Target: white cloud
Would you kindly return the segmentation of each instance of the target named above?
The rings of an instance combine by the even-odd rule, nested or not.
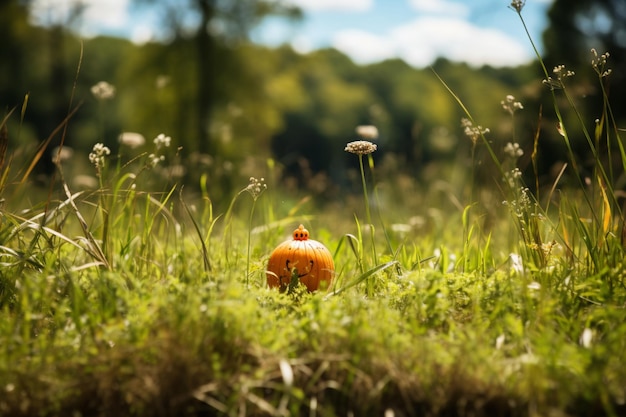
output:
[[[391,58],[396,54],[396,46],[391,38],[387,37],[383,37],[360,30],[352,29],[348,29],[340,32],[333,38],[333,47],[347,54],[357,63],[369,63]]]
[[[305,36],[297,36],[291,41],[291,45],[295,51],[300,52],[298,53],[306,54],[314,50],[315,46],[309,37]]]
[[[94,27],[121,28],[128,24],[128,10],[129,0],[86,0],[82,1],[74,0],[34,0],[31,6],[31,15],[34,21],[38,24],[46,25],[51,24],[67,24],[73,9],[75,11],[84,6],[82,13],[79,17],[85,24],[83,25]]]
[[[148,25],[142,24],[133,28],[131,36],[131,41],[136,44],[143,44],[148,42],[154,39],[155,37],[153,29]]]
[[[523,45],[516,40],[495,29],[481,28],[459,18],[433,17],[421,17],[408,24],[397,27],[382,36],[362,31],[347,30],[335,35],[333,46],[351,57],[356,63],[363,64],[377,62],[383,59],[398,56],[414,66],[423,67],[432,64],[437,57],[445,57],[454,61],[466,62],[471,65],[514,66],[528,62],[531,58]]]
[[[302,8],[306,12],[317,11],[315,12],[324,11],[360,12],[369,11],[373,6],[373,0],[285,0],[285,2]]]
[[[123,28],[129,24],[129,17],[128,12],[129,0],[91,0],[85,3],[88,5],[84,15],[85,22],[92,22],[108,28]]]
[[[443,14],[457,16],[468,16],[470,12],[469,6],[457,2],[445,0],[408,0],[413,9],[422,13],[428,13]]]

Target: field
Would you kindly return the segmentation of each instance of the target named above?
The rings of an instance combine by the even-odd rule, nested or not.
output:
[[[617,416],[626,414],[626,305],[623,194],[617,187],[626,168],[626,152],[608,100],[594,131],[587,131],[583,119],[573,126],[560,123],[558,128],[571,157],[550,185],[539,187],[523,178],[517,164],[523,153],[513,137],[496,147],[486,127],[481,127],[451,89],[450,96],[466,113],[461,129],[472,146],[469,165],[438,171],[436,182],[420,183],[387,163],[375,165],[377,128],[359,126],[356,141],[347,140],[345,150],[355,158],[357,193],[347,193],[340,201],[317,204],[304,193],[294,194],[281,189],[279,170],[274,159],[255,161],[260,172],[233,192],[227,205],[213,201],[205,176],[199,184],[181,186],[171,165],[176,145],[166,134],[157,136],[144,152],[132,152],[137,143],[127,136],[116,156],[104,144],[97,144],[84,162],[68,161],[59,149],[55,177],[45,187],[34,181],[33,168],[44,152],[7,149],[9,115],[0,122],[0,309],[0,415],[17,416],[214,416]],[[299,282],[303,270],[291,269],[292,279],[282,290],[267,287],[266,272],[271,252],[301,224],[331,252],[335,267],[329,287],[310,292]],[[577,114],[569,99],[568,78],[574,75],[564,68],[545,69],[545,94],[553,98],[555,116]],[[594,165],[588,176],[581,176],[569,140],[572,129],[584,135]],[[593,66],[600,89],[610,73],[605,55],[594,54]],[[512,96],[502,98],[503,117],[513,118],[524,106]],[[484,162],[494,166],[490,182],[475,179],[475,168]],[[92,184],[78,185],[76,167],[91,175]],[[620,164],[616,172],[605,163],[606,151]],[[93,91],[106,101],[107,84]]]

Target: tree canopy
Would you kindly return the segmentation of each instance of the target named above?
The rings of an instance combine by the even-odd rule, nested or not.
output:
[[[470,144],[459,125],[464,112],[436,78],[433,69],[447,82],[481,125],[491,127],[491,139],[499,150],[511,137],[513,122],[507,121],[499,102],[510,93],[528,104],[516,123],[523,131],[517,132],[517,140],[529,151],[539,119],[550,121],[550,114],[542,106],[541,74],[537,64],[512,68],[471,68],[465,64],[439,59],[431,68],[416,69],[398,59],[360,67],[338,51],[330,48],[301,55],[288,46],[269,48],[253,44],[245,39],[249,29],[268,15],[276,13],[298,16],[297,10],[279,8],[279,2],[247,0],[243,2],[190,0],[186,3],[135,0],[135,7],[160,7],[173,35],[166,41],[155,41],[139,45],[124,39],[104,37],[83,40],[64,27],[33,27],[28,18],[28,6],[17,0],[11,0],[0,4],[0,32],[4,46],[0,50],[0,103],[6,110],[17,109],[9,124],[11,132],[19,132],[19,145],[43,141],[69,113],[71,93],[78,110],[70,121],[65,143],[85,155],[96,142],[105,142],[115,149],[119,133],[132,130],[151,138],[163,132],[173,137],[180,148],[178,156],[187,168],[187,181],[195,183],[204,172],[214,178],[224,178],[226,174],[248,175],[250,156],[275,158],[287,174],[304,182],[321,172],[337,186],[346,185],[346,170],[355,162],[343,153],[345,143],[355,138],[354,129],[359,124],[376,124],[381,133],[376,159],[393,153],[403,168],[418,176],[433,160],[440,164],[459,164],[459,155],[469,155]],[[550,13],[551,25],[545,34],[547,64],[565,63],[575,69],[589,66],[587,47],[610,50],[614,73],[610,87],[612,99],[624,88],[624,34],[623,2],[609,0],[572,2],[556,0]],[[98,102],[91,94],[90,87],[103,79],[116,87],[116,97],[110,102]],[[562,150],[551,132],[541,144],[547,151],[546,171]],[[580,101],[589,104],[598,92],[580,89]],[[199,16],[191,29],[182,23],[185,12]],[[17,115],[28,95],[23,122]],[[228,187],[228,181],[215,180],[215,186]],[[12,134],[13,146],[18,146],[17,134]],[[60,144],[60,138],[53,139],[51,147]]]

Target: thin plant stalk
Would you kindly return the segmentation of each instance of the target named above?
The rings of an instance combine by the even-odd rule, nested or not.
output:
[[[250,212],[248,224],[247,248],[246,272],[246,287],[250,286],[249,285],[250,270],[251,248],[251,237],[252,225],[253,217],[257,200],[257,198],[253,198],[253,200]]]
[[[359,154],[358,156],[361,176],[364,198],[366,214],[366,218],[369,226],[370,232],[370,236],[372,249],[373,259],[374,265],[378,259],[375,245],[374,226],[372,222],[367,189],[367,184],[366,184],[364,167],[363,160],[363,155]]]

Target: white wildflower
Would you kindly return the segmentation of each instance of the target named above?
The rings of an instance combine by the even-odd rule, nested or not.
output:
[[[513,188],[517,185],[518,181],[522,176],[522,173],[520,169],[516,167],[516,168],[512,169],[511,171],[505,172],[505,180],[509,185],[512,189]]]
[[[115,87],[107,82],[105,81],[101,81],[91,87],[91,92],[97,100],[109,100],[115,97]]]
[[[534,281],[527,285],[528,290],[529,289],[534,290],[540,290],[541,288],[541,284],[535,281]]]
[[[585,328],[582,333],[579,340],[580,345],[586,348],[590,348],[593,340],[593,331],[589,328]]]
[[[512,115],[518,110],[524,109],[523,108],[523,104],[522,106],[521,102],[515,100],[515,97],[511,95],[507,95],[505,99],[501,101],[501,104],[504,110],[508,112],[508,113]]]
[[[461,125],[464,130],[464,134],[471,139],[473,144],[477,144],[476,143],[479,137],[485,134],[490,132],[489,128],[484,128],[480,125],[474,126],[472,121],[466,118],[461,118]]]
[[[74,151],[71,147],[65,146],[61,147],[55,147],[52,151],[52,160],[55,164],[59,163],[68,162],[74,156]]]
[[[99,183],[97,178],[89,175],[76,175],[72,177],[72,187],[80,189],[95,189],[98,187]]]
[[[356,127],[356,132],[361,138],[370,140],[374,140],[378,138],[379,134],[377,127],[376,127],[372,125],[361,125]]]
[[[359,155],[364,155],[372,153],[377,150],[377,145],[368,141],[360,140],[358,141],[354,141],[347,144],[344,150],[347,152]]]
[[[293,370],[291,366],[286,360],[282,359],[279,362],[279,366],[282,378],[285,385],[285,386],[290,387],[293,385],[294,379],[294,375]]]
[[[120,144],[127,146],[132,149],[137,148],[145,144],[145,140],[144,136],[139,133],[131,132],[124,132],[118,136],[118,140]]]
[[[264,178],[258,179],[254,177],[250,177],[248,186],[245,189],[245,191],[249,192],[255,201],[260,195],[263,191],[267,189]]]
[[[410,232],[412,230],[412,226],[408,224],[398,223],[393,223],[395,224],[391,224],[391,230],[396,233],[403,235]]]
[[[508,256],[511,262],[511,267],[514,272],[519,273],[523,273],[524,271],[523,262],[522,257],[518,254],[512,253]]]
[[[607,61],[610,55],[608,52],[604,53],[599,56],[595,49],[590,49],[593,56],[591,63],[593,68],[600,77],[606,77],[611,74],[612,70],[610,69],[605,69],[606,67]]]
[[[161,133],[153,141],[156,146],[157,150],[162,148],[165,147],[169,147],[171,143],[171,137]]]
[[[571,77],[575,75],[575,71],[566,70],[565,65],[559,65],[553,68],[553,73],[556,78],[549,77],[543,80],[543,83],[549,86],[552,90],[557,89],[564,88],[564,82],[565,78]]]
[[[511,157],[511,158],[516,159],[522,156],[524,153],[519,144],[518,143],[514,143],[508,142],[504,148],[504,152]]]
[[[148,165],[152,167],[156,167],[159,163],[165,160],[165,158],[163,155],[159,155],[152,153],[148,155]]]
[[[92,152],[89,155],[89,160],[98,170],[104,167],[105,163],[105,158],[111,153],[110,149],[101,143],[98,143],[94,145]]]

